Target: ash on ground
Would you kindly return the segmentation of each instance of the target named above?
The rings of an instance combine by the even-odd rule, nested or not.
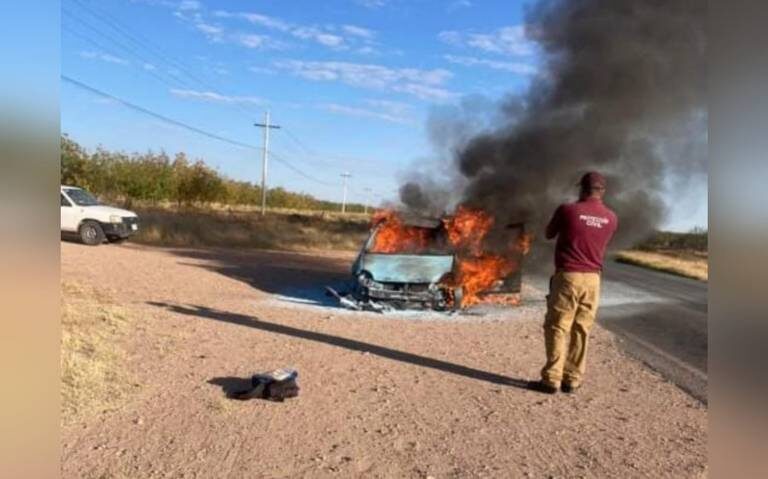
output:
[[[330,316],[341,315],[385,319],[431,321],[489,321],[512,320],[542,315],[545,308],[546,284],[547,278],[528,277],[521,290],[519,305],[507,305],[487,303],[480,303],[457,311],[413,310],[388,310],[379,312],[367,311],[358,311],[343,307],[335,297],[328,295],[323,288],[311,287],[290,289],[266,299],[260,300],[258,304],[286,308],[304,309],[315,312],[321,311]],[[341,291],[344,287],[343,283],[336,285]]]

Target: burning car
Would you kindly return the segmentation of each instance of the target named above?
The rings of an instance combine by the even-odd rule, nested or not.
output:
[[[493,302],[516,303],[521,287],[521,272],[522,258],[529,250],[531,237],[526,234],[522,223],[510,224],[500,228],[494,228],[495,235],[491,234],[495,219],[483,211],[460,207],[455,214],[437,219],[410,216],[392,211],[383,211],[374,215],[371,231],[352,267],[353,283],[349,291],[343,294],[329,288],[329,292],[349,308],[377,310],[415,308],[425,308],[437,310],[456,310],[484,301]]]

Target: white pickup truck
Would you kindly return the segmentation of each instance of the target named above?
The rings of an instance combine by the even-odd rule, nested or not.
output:
[[[138,215],[131,211],[112,207],[100,204],[98,200],[84,189],[70,186],[60,186],[61,212],[61,234],[76,234],[86,245],[98,245],[106,241],[114,242],[124,240],[138,231]]]

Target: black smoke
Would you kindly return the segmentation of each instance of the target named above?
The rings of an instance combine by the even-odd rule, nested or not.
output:
[[[623,246],[640,239],[659,226],[667,210],[660,194],[669,187],[671,175],[679,188],[682,180],[706,173],[706,1],[697,0],[557,0],[537,2],[527,13],[527,36],[538,43],[544,56],[543,70],[523,97],[511,97],[498,109],[504,117],[494,128],[455,143],[450,155],[454,181],[440,184],[420,178],[412,179],[401,187],[401,201],[410,209],[432,212],[449,209],[458,202],[491,211],[499,224],[524,220],[532,231],[539,234],[558,204],[576,196],[579,176],[591,169],[607,175],[609,186],[606,202],[619,216],[620,228],[613,246]],[[462,137],[452,128],[429,128],[433,133],[448,130],[455,137]],[[437,138],[438,142],[451,143],[451,138]]]

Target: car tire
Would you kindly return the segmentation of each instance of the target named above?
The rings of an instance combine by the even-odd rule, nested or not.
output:
[[[95,246],[104,242],[105,238],[104,232],[101,226],[98,222],[91,220],[87,220],[81,224],[78,231],[81,240],[85,245]]]

